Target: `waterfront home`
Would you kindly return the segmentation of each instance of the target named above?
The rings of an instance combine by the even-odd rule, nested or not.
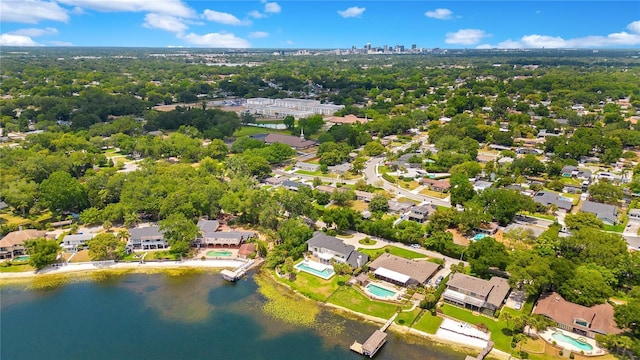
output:
[[[614,317],[614,307],[608,303],[600,304],[588,307],[569,302],[564,299],[558,294],[554,292],[540,297],[534,308],[533,313],[546,316],[556,323],[556,327],[565,330],[587,337],[592,338],[599,334],[605,335],[610,334],[618,334],[622,332],[617,326]]]
[[[151,225],[153,226],[148,226],[130,229],[129,232],[130,236],[128,241],[127,246],[133,249],[149,250],[154,249],[166,249],[169,245],[164,236],[164,231],[160,230],[158,225]]]
[[[613,225],[617,223],[617,218],[618,210],[616,206],[607,204],[590,201],[585,201],[581,207],[580,211],[593,214],[604,223],[608,225]]]
[[[444,301],[448,303],[475,311],[481,312],[490,316],[494,316],[495,312],[501,308],[510,291],[510,287],[506,279],[498,277],[493,277],[489,280],[485,280],[460,273],[452,273],[447,284],[447,288],[443,294]]]
[[[27,229],[29,230],[23,230],[11,232],[4,236],[0,241],[0,259],[10,259],[25,254],[25,249],[24,245],[25,241],[39,238],[43,238],[46,236],[46,232],[37,230]]]
[[[420,260],[420,261],[411,260],[387,253],[383,253],[370,264],[369,268],[373,273],[375,277],[388,282],[405,287],[417,285],[423,285],[436,274],[441,267],[440,265],[429,261]]]
[[[331,261],[335,261],[348,264],[353,268],[357,268],[361,267],[369,261],[368,255],[357,252],[354,246],[344,244],[344,242],[336,238],[325,234],[321,232],[315,232],[312,238],[307,241],[308,250],[311,254],[319,259],[321,263],[327,264],[331,264]]]
[[[74,252],[78,251],[78,248],[86,246],[88,241],[94,238],[95,234],[91,233],[81,233],[79,234],[73,234],[65,235],[62,240],[62,244],[61,245],[65,252]]]
[[[254,232],[238,231],[218,231],[219,227],[219,224],[217,220],[199,220],[197,224],[199,231],[194,242],[197,247],[219,246],[220,247],[238,247],[243,243],[256,235]]]

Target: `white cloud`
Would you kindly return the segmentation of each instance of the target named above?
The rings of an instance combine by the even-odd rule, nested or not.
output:
[[[275,2],[266,2],[264,8],[264,12],[270,14],[276,14],[281,12],[281,6]]]
[[[153,13],[145,14],[145,21],[142,26],[153,29],[159,29],[179,34],[181,34],[188,29],[188,26],[180,19],[174,16],[157,14]]]
[[[192,45],[196,46],[220,48],[249,48],[250,46],[249,42],[230,33],[210,33],[202,35],[199,35],[192,33],[179,37]]]
[[[208,9],[206,9],[203,13],[204,18],[210,21],[222,24],[229,25],[249,25],[252,23],[249,21],[243,21],[239,19],[235,16],[231,14]]]
[[[436,9],[425,12],[425,16],[436,19],[443,20],[447,20],[452,18],[452,16],[453,12],[451,10],[444,8],[438,8]]]
[[[455,32],[445,34],[445,43],[449,44],[464,45],[473,45],[478,43],[484,38],[490,36],[484,30],[472,29],[462,29]]]
[[[0,22],[37,23],[40,21],[54,21],[67,22],[69,19],[68,11],[57,4],[58,3],[37,0],[17,1],[9,1],[5,0],[0,2]]]
[[[144,0],[57,0],[63,4],[105,12],[147,12],[174,16],[179,17],[195,17],[195,11],[180,0],[164,0],[160,1]]]
[[[28,36],[24,35],[2,34],[0,36],[0,46],[40,46],[42,45],[36,42]]]
[[[59,32],[56,28],[48,27],[43,29],[37,28],[29,28],[16,30],[8,33],[8,34],[15,35],[21,35],[31,37],[35,37],[55,35]]]
[[[269,33],[261,31],[255,31],[257,32],[252,32],[248,34],[248,37],[251,38],[265,38],[269,36]]]
[[[250,12],[249,15],[251,17],[258,19],[267,17],[267,15],[260,12],[256,10],[254,10]]]
[[[633,33],[638,34],[640,34],[640,20],[636,21],[635,21],[629,24],[628,24],[626,28]]]
[[[346,10],[338,11],[338,14],[344,18],[360,17],[365,11],[367,9],[354,6],[347,9]]]

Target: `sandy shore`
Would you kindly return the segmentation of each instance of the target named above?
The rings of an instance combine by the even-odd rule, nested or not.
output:
[[[177,262],[169,261],[165,262],[127,263],[123,262],[115,263],[89,263],[75,264],[71,263],[67,265],[58,267],[48,267],[38,272],[0,273],[0,280],[5,279],[17,279],[32,278],[40,276],[57,274],[78,273],[83,273],[100,270],[130,269],[143,271],[154,269],[189,268],[215,268],[219,269],[228,268],[236,268],[246,263],[244,261],[234,260],[186,260],[188,261]]]

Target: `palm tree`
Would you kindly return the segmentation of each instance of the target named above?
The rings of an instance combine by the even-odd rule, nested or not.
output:
[[[508,331],[512,331],[509,324],[514,318],[514,317],[511,313],[503,311],[500,314],[499,319],[506,322],[507,326]]]
[[[528,336],[523,333],[519,333],[514,335],[512,343],[512,347],[515,348],[515,346],[519,344],[519,353],[522,353],[522,347],[528,340],[529,339]]]
[[[118,231],[116,237],[121,241],[125,242],[129,239],[130,235],[128,231],[126,229],[122,229]]]

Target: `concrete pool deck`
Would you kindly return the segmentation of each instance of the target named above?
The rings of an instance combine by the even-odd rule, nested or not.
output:
[[[538,335],[542,338],[548,343],[572,352],[579,354],[583,354],[587,356],[598,356],[603,355],[607,353],[606,351],[597,346],[596,340],[564,330],[556,328],[549,328],[542,332],[538,332]],[[590,351],[583,350],[567,342],[559,341],[553,338],[553,333],[560,332],[566,336],[570,337],[588,344],[594,349]]]

